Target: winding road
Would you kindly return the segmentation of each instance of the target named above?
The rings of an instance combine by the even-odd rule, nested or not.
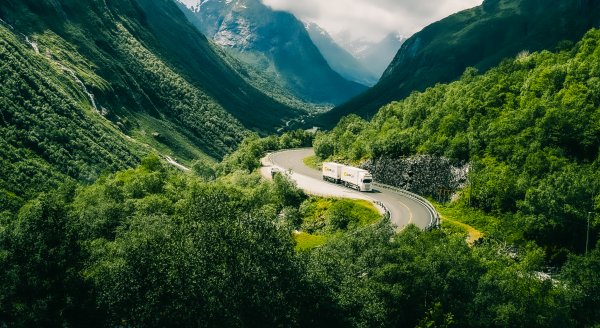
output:
[[[391,222],[395,225],[396,229],[401,230],[409,224],[413,224],[423,229],[427,228],[431,221],[431,215],[427,207],[418,201],[400,193],[390,190],[375,187],[373,192],[360,192],[353,190],[334,184],[323,181],[322,176],[320,171],[307,167],[303,162],[304,158],[315,154],[312,148],[290,150],[272,153],[263,159],[263,165],[262,174],[269,177],[272,166],[284,171],[291,171],[290,177],[297,182],[299,187],[311,194],[326,196],[352,198],[372,200],[382,202],[389,211]]]

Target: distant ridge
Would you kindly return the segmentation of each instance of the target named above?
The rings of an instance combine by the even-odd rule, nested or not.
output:
[[[334,125],[341,117],[353,113],[365,117],[372,117],[380,107],[393,101],[402,99],[414,91],[421,91],[440,82],[448,82],[460,77],[467,67],[474,67],[483,72],[497,64],[505,58],[514,56],[524,50],[535,51],[545,49],[554,49],[563,41],[573,42],[581,38],[590,28],[600,26],[600,2],[591,0],[572,1],[554,0],[487,0],[480,6],[460,12],[428,26],[408,39],[403,45],[377,85],[366,92],[320,116],[315,124],[330,127]]]
[[[193,25],[206,36],[229,51],[233,56],[278,79],[281,85],[288,89],[292,94],[305,101],[312,103],[337,105],[366,90],[366,86],[346,79],[332,69],[311,39],[303,24],[290,13],[273,10],[258,0],[220,0],[202,1],[198,0],[190,6],[190,0],[185,4],[178,2],[180,7]]]

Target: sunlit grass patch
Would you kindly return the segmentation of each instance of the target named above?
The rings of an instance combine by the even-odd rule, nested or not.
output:
[[[317,170],[321,170],[322,166],[322,163],[320,159],[315,155],[311,156],[310,156],[303,159],[304,164],[309,167]]]
[[[309,250],[320,246],[326,243],[327,239],[327,236],[321,235],[314,235],[304,232],[294,233],[294,239],[296,243],[295,249],[298,251]]]

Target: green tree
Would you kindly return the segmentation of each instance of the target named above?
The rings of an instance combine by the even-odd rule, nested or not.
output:
[[[16,218],[0,231],[0,275],[0,323],[17,326],[102,326],[103,319],[97,311],[90,286],[84,281],[79,272],[83,266],[84,255],[79,245],[73,221],[69,213],[69,204],[73,199],[74,185],[65,185],[52,194],[43,194],[23,206]]]

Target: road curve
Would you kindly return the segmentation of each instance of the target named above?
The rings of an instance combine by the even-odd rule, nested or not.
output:
[[[309,188],[310,193],[328,196],[369,199],[382,202],[390,212],[390,217],[391,221],[399,230],[410,224],[414,224],[423,229],[427,228],[431,221],[431,217],[427,208],[422,204],[415,200],[394,191],[378,188],[374,188],[374,192],[360,192],[353,190],[334,184],[322,181],[322,176],[320,171],[307,167],[303,162],[304,158],[315,154],[312,148],[300,149],[283,151],[270,154],[269,158],[273,166],[277,167],[284,170],[291,170],[293,174],[290,176],[297,182],[299,187],[304,189]]]

